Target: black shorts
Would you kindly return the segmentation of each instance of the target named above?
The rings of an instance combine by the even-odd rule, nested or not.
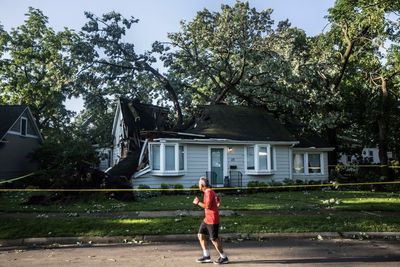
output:
[[[217,239],[218,239],[219,225],[220,224],[207,224],[203,221],[200,226],[199,229],[198,233],[201,234],[205,235],[210,236],[210,239],[214,241]]]

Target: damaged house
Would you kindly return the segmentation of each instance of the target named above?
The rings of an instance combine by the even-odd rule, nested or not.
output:
[[[109,172],[110,174],[131,177],[134,187],[144,183],[153,188],[159,188],[161,184],[181,184],[186,188],[196,185],[200,176],[208,177],[213,187],[232,186],[245,186],[252,181],[268,183],[272,181],[281,182],[286,179],[315,180],[321,181],[328,179],[328,152],[333,150],[324,142],[316,142],[311,138],[297,138],[267,112],[263,110],[244,106],[211,105],[201,107],[199,114],[192,124],[182,132],[171,131],[168,122],[168,109],[125,99],[121,99],[117,108],[113,125],[113,144],[112,161],[114,165]]]

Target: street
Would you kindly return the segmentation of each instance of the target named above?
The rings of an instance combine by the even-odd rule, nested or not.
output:
[[[321,240],[299,239],[275,239],[260,241],[240,241],[224,243],[225,251],[229,257],[231,265],[239,266],[359,266],[400,266],[400,242],[393,240],[357,240],[343,239]],[[117,244],[82,246],[70,246],[50,248],[14,248],[0,247],[0,266],[4,267],[65,266],[171,266],[175,267],[184,266],[200,266],[194,261],[202,254],[197,242],[162,242],[160,243],[136,244]],[[218,258],[216,251],[212,248],[211,255],[213,260]],[[214,264],[204,264],[210,266]]]

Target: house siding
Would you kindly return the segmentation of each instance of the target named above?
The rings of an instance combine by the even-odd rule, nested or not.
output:
[[[8,141],[5,143],[0,143],[0,179],[4,179],[13,178],[19,176],[24,175],[37,169],[37,164],[31,161],[28,156],[33,151],[41,146],[41,142],[39,138],[33,138],[11,134],[6,134],[5,139]]]
[[[29,135],[36,136],[38,136],[38,135],[35,130],[35,128],[32,121],[29,119],[30,117],[27,111],[25,111],[21,116],[13,125],[10,130],[10,131],[20,133],[21,131],[21,118],[26,118],[27,120],[27,132],[25,132]]]
[[[115,132],[113,138],[113,144],[112,153],[111,166],[113,166],[118,163],[119,159],[120,161],[121,148],[120,143],[120,139],[121,135],[123,138],[123,129],[122,112],[120,111],[116,120],[116,127]]]
[[[275,168],[270,175],[247,175],[247,174],[243,176],[243,186],[247,186],[248,183],[256,181],[260,182],[269,183],[273,181],[276,182],[283,182],[284,179],[290,178],[290,166],[289,159],[290,155],[289,152],[290,146],[273,146],[275,152],[273,156],[274,156]],[[243,168],[244,170],[244,165]]]
[[[133,186],[137,188],[140,184],[144,184],[149,186],[152,188],[159,188],[161,184],[182,184],[186,189],[194,185],[197,185],[199,177],[207,175],[206,174],[208,163],[208,146],[200,145],[187,145],[186,166],[186,170],[185,175],[177,176],[154,176],[150,172],[137,178],[133,178]]]
[[[242,186],[246,186],[251,181],[257,181],[267,183],[274,181],[277,182],[283,182],[284,179],[290,178],[290,146],[274,146],[274,155],[275,169],[271,175],[247,175],[244,170],[245,166],[245,159],[244,155],[246,146],[242,145],[215,146],[211,145],[199,145],[187,144],[187,151],[186,160],[187,162],[185,174],[180,176],[155,176],[150,172],[137,178],[133,178],[133,183],[134,187],[138,187],[141,183],[149,186],[152,188],[159,188],[162,183],[167,184],[181,184],[186,188],[196,185],[200,176],[205,176],[209,166],[208,159],[209,161],[209,147],[225,147],[225,149],[232,148],[227,154],[227,167],[226,165],[228,176],[230,170],[235,171],[239,171],[243,174],[242,181]]]

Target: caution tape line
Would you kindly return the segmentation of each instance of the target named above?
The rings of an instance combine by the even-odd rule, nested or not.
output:
[[[400,168],[400,166],[383,165],[343,165],[337,164],[339,165],[328,165],[328,167],[338,167],[355,168],[359,168],[357,167],[366,168],[382,168],[386,167],[394,169],[396,169]]]
[[[142,189],[136,188],[131,188],[129,189],[0,189],[0,192],[130,192],[163,191],[171,191],[169,192],[178,191],[198,191],[198,188],[185,188],[173,189],[151,188]],[[272,189],[291,188],[326,187],[334,187],[351,186],[374,185],[387,185],[400,184],[400,181],[393,181],[389,182],[379,182],[357,183],[337,183],[325,184],[303,185],[286,185],[250,187],[234,187],[212,188],[216,191],[237,190],[243,190],[266,189]]]
[[[22,179],[26,178],[33,175],[35,173],[29,173],[29,174],[19,177],[13,178],[8,180],[2,181],[0,181],[0,184],[3,184],[12,182]]]

